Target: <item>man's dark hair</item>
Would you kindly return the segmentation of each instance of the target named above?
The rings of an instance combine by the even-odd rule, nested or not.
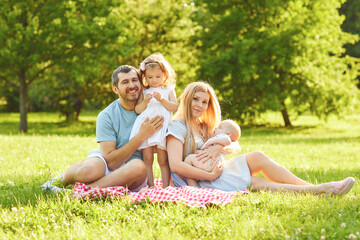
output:
[[[135,71],[139,80],[140,80],[139,70],[134,67],[129,65],[121,65],[113,72],[112,77],[112,84],[117,87],[119,79],[118,78],[118,74],[122,72],[125,73],[127,73],[133,70]]]

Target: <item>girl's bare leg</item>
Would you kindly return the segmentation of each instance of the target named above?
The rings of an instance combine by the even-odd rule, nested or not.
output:
[[[260,172],[269,180],[272,182],[288,184],[310,186],[308,185],[313,185],[299,178],[289,171],[284,167],[274,161],[269,157],[260,151],[255,151],[246,155],[246,157],[250,172],[251,176],[255,176]]]
[[[159,148],[156,149],[157,153],[157,160],[159,164],[161,172],[163,187],[164,188],[168,187],[170,183],[170,170],[167,155],[167,151]]]
[[[147,147],[149,148],[142,149],[143,159],[146,169],[148,180],[148,184],[151,188],[152,187],[154,186],[153,171],[154,150],[154,148],[152,147]]]

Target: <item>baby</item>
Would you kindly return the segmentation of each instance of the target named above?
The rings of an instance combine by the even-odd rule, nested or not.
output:
[[[238,124],[231,120],[223,120],[220,124],[214,131],[214,137],[207,140],[204,144],[201,149],[205,149],[209,146],[215,144],[219,144],[225,146],[229,146],[233,142],[237,142],[241,134],[241,130]],[[189,164],[200,169],[211,172],[216,165],[220,161],[224,161],[226,157],[224,153],[222,153],[217,157],[216,157],[213,165],[209,164],[213,161],[208,161],[204,163],[196,159],[196,154],[191,154],[186,157],[184,161]],[[195,179],[187,178],[187,184],[190,186],[196,186],[197,188],[197,183]]]

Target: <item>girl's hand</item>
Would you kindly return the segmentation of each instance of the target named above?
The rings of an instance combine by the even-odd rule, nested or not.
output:
[[[151,93],[146,93],[148,94],[144,95],[144,101],[148,103],[149,103],[151,99],[153,96],[153,94]]]
[[[207,161],[211,160],[210,166],[212,166],[214,163],[216,157],[220,154],[223,149],[224,146],[216,144],[217,145],[210,146],[206,149],[204,150],[200,153],[196,155],[196,157],[198,161],[202,161],[202,163],[206,163]]]
[[[156,91],[153,92],[153,97],[158,101],[160,102],[163,98],[161,94],[162,93],[160,93]]]

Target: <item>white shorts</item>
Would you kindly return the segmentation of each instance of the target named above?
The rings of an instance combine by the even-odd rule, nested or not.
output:
[[[97,157],[101,159],[104,162],[105,166],[105,176],[111,173],[112,172],[108,167],[107,163],[102,154],[100,150],[96,149],[92,149],[87,157],[88,158],[92,158]],[[138,192],[141,189],[147,185],[147,177],[146,179],[143,184],[142,184],[138,187],[134,189],[129,189],[134,192]],[[128,162],[135,158],[139,158],[136,156],[132,155],[126,162],[122,164],[119,168],[123,166]]]

